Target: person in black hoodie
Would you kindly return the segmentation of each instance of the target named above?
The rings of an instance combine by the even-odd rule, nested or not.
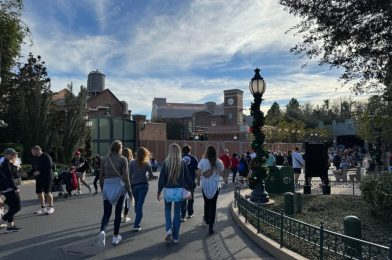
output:
[[[7,232],[17,232],[20,228],[14,225],[14,218],[15,214],[21,210],[20,194],[19,196],[20,191],[16,184],[14,179],[17,174],[17,167],[12,164],[16,158],[17,152],[11,148],[7,148],[4,152],[4,160],[0,167],[0,193],[4,195],[6,199],[5,199],[4,203],[8,205],[8,211],[2,218],[2,220],[7,222]]]

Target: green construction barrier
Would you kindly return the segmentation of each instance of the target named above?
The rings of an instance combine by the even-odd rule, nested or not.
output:
[[[266,189],[268,193],[282,194],[286,192],[290,192],[294,193],[294,173],[292,167],[285,166],[281,167],[273,166],[268,166],[268,167],[270,171],[268,176],[265,181],[265,183]]]

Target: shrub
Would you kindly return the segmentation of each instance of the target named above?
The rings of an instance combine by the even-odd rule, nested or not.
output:
[[[12,148],[16,150],[19,154],[22,154],[24,150],[23,145],[18,143],[0,143],[0,153],[2,154],[3,151],[7,148]]]
[[[368,175],[364,177],[360,186],[362,197],[370,206],[375,214],[385,216],[390,216],[392,213],[392,175],[386,173],[378,174]]]

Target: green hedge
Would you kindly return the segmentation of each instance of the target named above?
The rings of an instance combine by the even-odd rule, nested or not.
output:
[[[375,214],[387,217],[392,215],[392,175],[387,173],[367,175],[364,177],[360,186],[362,197],[371,207]]]
[[[15,149],[21,156],[23,154],[24,148],[22,144],[16,143],[0,143],[0,154],[2,154],[5,149],[7,148],[11,148]]]

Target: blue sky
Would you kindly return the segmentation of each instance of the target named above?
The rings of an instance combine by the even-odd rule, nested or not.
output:
[[[337,71],[311,63],[307,68],[301,68],[302,61],[288,51],[300,38],[284,33],[299,20],[284,11],[277,0],[203,0],[197,1],[175,0],[25,0],[24,19],[32,31],[31,39],[34,45],[26,44],[23,48],[24,55],[31,51],[34,55],[41,55],[46,62],[54,91],[60,90],[72,81],[75,86],[86,85],[87,76],[90,71],[98,69],[106,75],[106,85],[122,100],[126,100],[134,114],[138,113],[150,115],[153,97],[166,97],[169,102],[202,102],[213,101],[223,103],[223,89],[239,88],[244,91],[244,104],[249,105],[252,98],[248,89],[249,80],[253,77],[255,67],[260,67],[267,86],[263,107],[265,111],[275,100],[284,106],[292,96],[296,98],[302,103],[307,102],[318,104],[325,99],[347,97],[351,95],[348,87],[340,88]]]

